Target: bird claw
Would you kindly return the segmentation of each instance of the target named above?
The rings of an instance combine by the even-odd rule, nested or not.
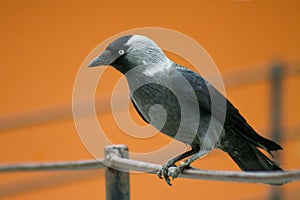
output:
[[[177,178],[183,171],[184,170],[188,168],[191,168],[189,164],[184,162],[183,162],[178,166],[177,166],[173,164],[167,164],[169,163],[164,164],[160,170],[159,170],[157,174],[160,179],[164,179],[167,184],[171,186],[172,186],[170,176],[173,179]]]
[[[178,177],[180,173],[182,173],[183,170],[185,170],[181,167],[179,166],[175,168],[173,169],[175,170],[170,171],[169,175],[173,178],[171,179],[174,179]]]
[[[164,179],[166,183],[170,186],[172,186],[171,181],[171,179],[169,177],[169,168],[176,165],[172,164],[169,164],[167,163],[165,164],[164,164],[160,170],[159,170],[157,174],[160,179]]]
[[[178,177],[185,169],[191,168],[189,164],[184,162],[182,162],[179,166],[173,169],[172,171],[170,170],[168,175],[172,177],[172,179],[174,179]]]

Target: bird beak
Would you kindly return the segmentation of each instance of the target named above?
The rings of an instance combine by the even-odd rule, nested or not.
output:
[[[115,58],[112,56],[110,51],[106,50],[102,53],[102,54],[95,58],[88,66],[89,67],[104,66],[109,65],[115,61]]]

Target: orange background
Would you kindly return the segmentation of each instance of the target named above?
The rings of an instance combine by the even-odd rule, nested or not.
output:
[[[287,63],[298,63],[300,56],[300,5],[299,1],[184,1],[174,1],[170,3],[154,0],[149,2],[137,1],[121,1],[112,3],[108,1],[80,1],[76,0],[68,1],[18,1],[1,1],[0,11],[1,15],[0,48],[2,65],[0,69],[0,84],[2,95],[0,107],[0,118],[34,110],[71,104],[73,85],[77,71],[87,55],[98,43],[119,32],[133,28],[152,26],[174,29],[193,38],[203,46],[213,58],[222,73],[238,70],[245,71],[257,66],[258,75],[263,66],[268,67],[273,59],[280,59]],[[0,133],[0,164],[13,163],[94,159],[83,146],[78,136],[72,119],[64,120],[5,130]],[[64,172],[12,173],[0,174],[0,199],[105,199],[105,192],[103,171]],[[175,180],[173,188],[168,186],[154,175],[144,174],[131,174],[131,199],[187,199],[191,198],[230,199],[241,199],[268,198],[270,193],[269,186],[258,184],[226,183],[222,182],[179,179]],[[257,130],[268,130],[270,126],[270,84],[266,81],[250,85],[246,85],[227,89],[227,96]],[[283,127],[300,127],[300,83],[299,76],[292,76],[283,80]],[[284,131],[284,140],[281,144],[284,148],[281,161],[283,168],[292,170],[300,167],[300,146],[299,133]],[[215,150],[205,159],[197,160],[194,166],[205,169],[239,170],[226,154]],[[299,183],[295,182],[281,187],[285,199],[300,199]],[[130,149],[143,150],[163,145],[169,139],[159,134],[155,139],[156,143],[147,144],[144,149],[134,142],[126,142]],[[107,95],[120,75],[110,69],[107,74],[109,78],[104,85],[103,95]],[[113,124],[110,113],[99,116],[109,127]],[[122,136],[122,131],[112,125],[111,134]],[[267,131],[260,134],[268,135]]]

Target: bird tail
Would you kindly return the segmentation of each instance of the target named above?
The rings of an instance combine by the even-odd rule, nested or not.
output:
[[[241,170],[246,171],[283,171],[278,165],[278,164],[270,159],[259,150],[253,145],[252,144],[248,144],[247,146],[248,150],[242,149],[237,153],[238,152],[227,152],[230,156],[237,164],[240,168]]]
[[[237,133],[231,130],[230,134],[227,134],[224,139],[223,142],[221,140],[222,146],[222,150],[228,153],[230,156],[235,162],[239,167],[241,170],[246,171],[283,171],[278,165],[277,163],[273,161],[261,152],[256,146],[256,145],[249,141],[244,137]],[[282,185],[280,184],[275,184],[278,185]]]
[[[246,171],[274,171],[282,171],[284,170],[280,168],[277,163],[271,160],[266,156],[259,150],[254,146],[252,144],[248,144],[248,147],[250,151],[245,151],[243,150],[238,153],[238,155],[235,153],[231,152],[227,152],[239,167],[241,170]],[[272,185],[280,186],[288,182],[284,182],[282,183],[275,183],[277,184],[269,183]]]

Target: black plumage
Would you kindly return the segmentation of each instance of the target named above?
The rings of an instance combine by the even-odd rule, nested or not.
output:
[[[191,150],[170,160],[163,166],[158,175],[164,178],[169,185],[170,181],[168,171],[169,167],[174,166],[176,162],[190,156],[190,158],[181,163],[171,175],[174,179],[176,177],[196,159],[208,153],[211,149],[216,148],[220,149],[228,153],[241,169],[245,171],[281,171],[282,169],[273,161],[261,152],[258,148],[263,149],[272,155],[271,151],[281,150],[283,148],[272,141],[261,136],[249,125],[245,119],[233,105],[225,97],[200,75],[192,71],[169,60],[162,51],[153,41],[146,37],[137,35],[123,36],[110,44],[102,54],[91,62],[89,66],[110,65],[125,75],[128,81],[132,103],[139,114],[143,119],[165,134],[191,146]],[[161,105],[164,109],[162,110],[158,108],[154,109],[153,105]]]

